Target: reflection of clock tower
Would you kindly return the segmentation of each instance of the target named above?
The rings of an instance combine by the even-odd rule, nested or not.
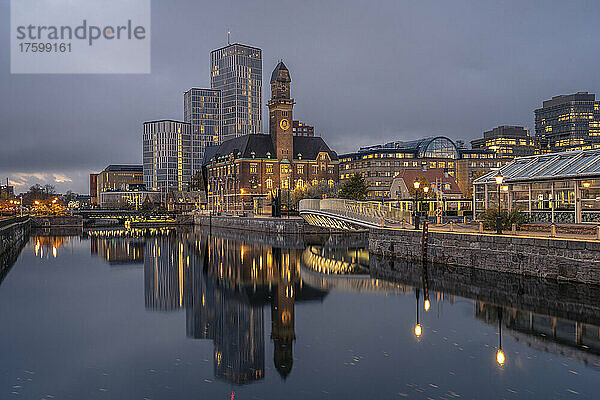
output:
[[[293,153],[293,141],[292,126],[293,118],[292,113],[294,101],[291,97],[291,80],[289,71],[281,60],[274,70],[270,81],[272,94],[271,99],[268,103],[270,118],[270,126],[269,130],[271,135],[276,154],[278,160],[286,159],[291,162],[294,158]]]
[[[273,295],[271,306],[271,315],[272,325],[271,338],[274,344],[274,364],[281,377],[285,379],[292,370],[293,362],[293,343],[296,339],[295,332],[295,319],[294,315],[295,301],[295,290],[293,282],[293,271],[290,271],[290,252],[283,252],[278,248],[273,248],[273,258],[278,268],[277,269],[281,278]]]

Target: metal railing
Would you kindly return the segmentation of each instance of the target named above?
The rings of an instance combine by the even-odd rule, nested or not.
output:
[[[399,224],[410,220],[410,212],[401,210],[394,207],[390,204],[383,204],[376,202],[371,202],[340,199],[302,199],[299,204],[299,208],[300,214],[314,212],[319,212],[324,213],[341,218],[350,222],[355,221],[377,226],[393,224]]]

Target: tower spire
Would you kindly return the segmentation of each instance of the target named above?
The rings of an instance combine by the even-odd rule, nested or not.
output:
[[[230,45],[230,37],[231,33],[228,29],[227,34],[227,44]]]

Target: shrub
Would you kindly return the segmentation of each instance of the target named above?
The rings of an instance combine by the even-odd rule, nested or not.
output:
[[[516,224],[517,228],[524,224],[528,222],[528,215],[518,210],[514,210],[509,211],[505,210],[501,210],[500,215],[502,222],[502,229],[511,229],[513,223]],[[484,225],[484,229],[492,230],[496,229],[496,226],[498,214],[498,210],[494,208],[489,208],[483,212],[480,216],[480,218]]]

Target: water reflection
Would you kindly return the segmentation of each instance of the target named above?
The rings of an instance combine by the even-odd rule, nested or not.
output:
[[[455,297],[468,305],[469,320],[495,333],[493,337],[478,337],[485,342],[485,359],[490,369],[505,372],[515,369],[517,355],[511,349],[511,342],[523,343],[538,351],[564,356],[600,370],[600,291],[595,287],[480,271],[423,264],[416,265],[369,256],[367,251],[339,238],[323,238],[320,245],[304,238],[246,234],[238,232],[213,230],[211,235],[199,230],[137,231],[90,231],[79,237],[89,242],[91,255],[100,257],[110,265],[143,265],[144,314],[161,317],[160,313],[185,312],[185,335],[191,339],[212,341],[213,377],[225,382],[240,385],[264,381],[269,370],[265,365],[266,349],[273,345],[273,366],[282,379],[311,372],[293,365],[298,330],[295,305],[305,302],[323,301],[331,291],[389,295],[394,303],[402,296],[410,303],[398,332],[407,333],[410,346],[422,348],[433,341],[435,331],[448,330],[448,321],[441,322],[438,316],[446,313],[445,304],[453,305]],[[39,260],[60,258],[78,237],[33,236],[30,248]],[[474,329],[468,334],[479,335],[482,331]]]
[[[252,246],[230,239],[185,233],[153,238],[147,242],[144,253],[145,306],[150,310],[169,311],[186,308],[186,336],[197,339],[208,339],[214,341],[214,373],[216,378],[239,384],[248,383],[263,379],[265,368],[265,328],[263,309],[269,303],[271,307],[271,332],[270,337],[274,344],[274,366],[283,378],[288,377],[293,365],[293,344],[296,338],[294,310],[296,302],[320,300],[325,297],[326,291],[305,287],[299,277],[299,253],[293,250],[262,246]]]

